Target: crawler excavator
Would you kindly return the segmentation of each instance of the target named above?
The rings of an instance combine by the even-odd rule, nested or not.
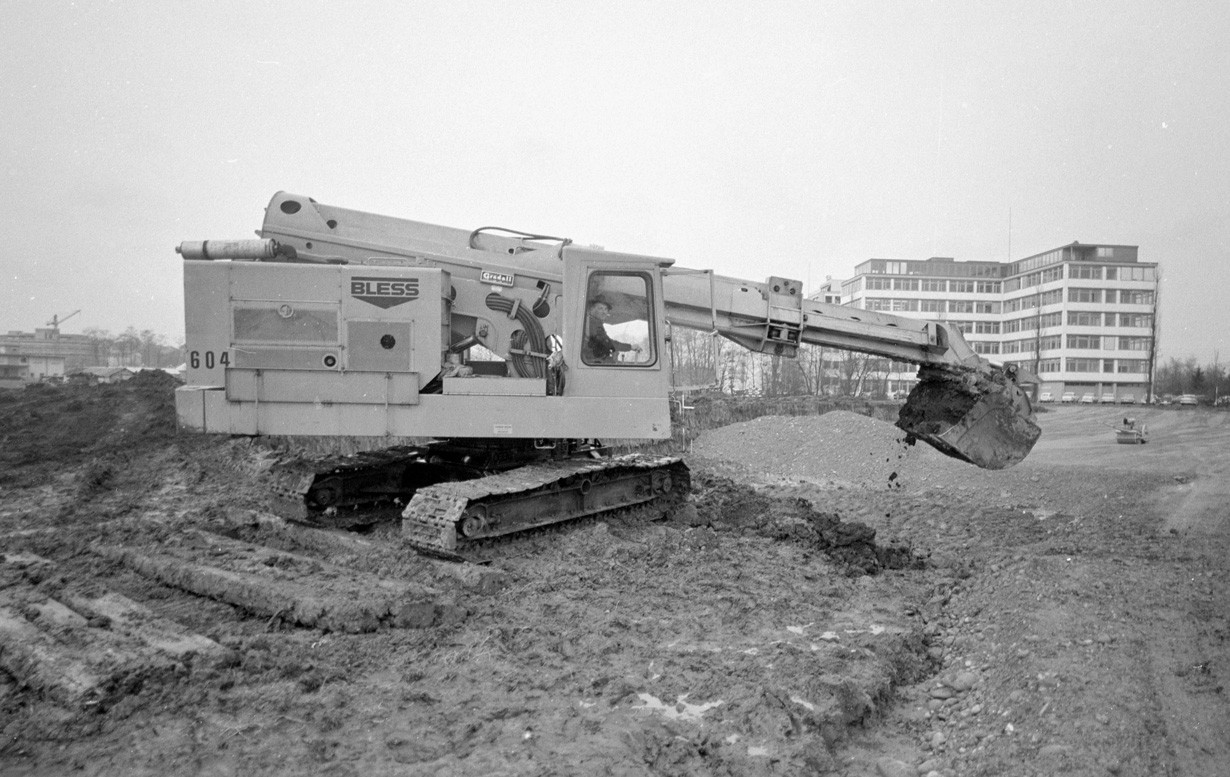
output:
[[[802,343],[853,350],[920,365],[919,382],[902,409],[897,424],[910,436],[980,467],[998,469],[1022,460],[1040,434],[1015,370],[992,365],[973,352],[958,330],[942,322],[911,319],[805,300],[800,282],[778,276],[757,283],[675,266],[673,260],[580,246],[567,239],[494,227],[463,230],[324,205],[308,197],[280,192],[269,202],[257,239],[183,242],[177,249],[184,262],[187,381],[176,393],[177,420],[186,429],[234,435],[304,435],[414,439],[423,441],[346,457],[303,459],[270,468],[274,489],[297,521],[340,527],[363,523],[374,505],[397,506],[405,539],[423,552],[456,558],[501,536],[611,510],[679,501],[690,489],[688,468],[676,456],[607,455],[603,447],[615,440],[665,439],[671,435],[669,343],[672,326],[716,332],[753,351],[792,357]],[[604,303],[603,318],[590,314],[595,302]]]

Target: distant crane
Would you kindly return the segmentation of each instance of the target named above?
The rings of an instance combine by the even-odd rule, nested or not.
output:
[[[58,332],[60,324],[81,312],[81,308],[61,318],[53,314],[53,319],[46,324]]]

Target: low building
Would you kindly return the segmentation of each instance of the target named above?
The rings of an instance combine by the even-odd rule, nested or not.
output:
[[[70,382],[80,382],[92,384],[109,383],[118,383],[132,378],[136,373],[132,369],[125,367],[84,367],[73,371],[67,377]]]
[[[0,389],[20,388],[29,382],[28,358],[18,353],[8,353],[4,347],[0,344]]]
[[[33,333],[12,331],[0,335],[0,385],[18,386],[33,382],[62,380],[67,373],[90,363],[97,345],[89,336],[64,334],[54,327],[37,328]]]

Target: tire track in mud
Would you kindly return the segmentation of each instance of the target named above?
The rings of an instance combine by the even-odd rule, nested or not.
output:
[[[68,769],[90,764],[113,768],[237,768],[248,773],[308,772],[340,763],[372,771],[394,764],[425,774],[540,774],[544,763],[583,774],[593,767],[700,774],[723,770],[750,775],[833,768],[836,748],[856,729],[882,713],[894,687],[925,670],[927,648],[903,599],[878,597],[876,609],[844,606],[862,585],[826,559],[812,529],[795,536],[770,519],[751,531],[718,531],[676,522],[612,520],[561,533],[533,553],[505,560],[496,571],[433,564],[407,551],[378,530],[365,537],[303,530],[266,515],[240,461],[248,447],[194,438],[168,448],[146,447],[117,459],[105,482],[88,461],[71,473],[88,490],[89,501],[68,502],[52,526],[19,537],[25,548],[45,555],[67,581],[91,579],[214,641],[228,656],[214,665],[187,663],[167,677],[152,672],[87,710],[68,709],[43,698],[35,687],[15,688],[0,703],[6,738],[0,745],[0,763]],[[357,634],[293,626],[278,607],[246,599],[229,605],[183,591],[173,563],[161,564],[153,579],[134,572],[127,555],[164,558],[252,575],[286,573],[310,583],[319,572],[410,581],[434,588],[467,610],[463,619]],[[54,599],[54,593],[29,580],[14,589]],[[0,528],[25,532],[25,517]],[[94,552],[104,546],[122,548],[119,555]]]

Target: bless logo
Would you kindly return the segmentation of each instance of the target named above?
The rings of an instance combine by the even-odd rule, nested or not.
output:
[[[350,292],[353,297],[381,308],[390,308],[417,299],[419,295],[419,282],[418,278],[400,279],[361,277],[353,277],[350,281]]]

